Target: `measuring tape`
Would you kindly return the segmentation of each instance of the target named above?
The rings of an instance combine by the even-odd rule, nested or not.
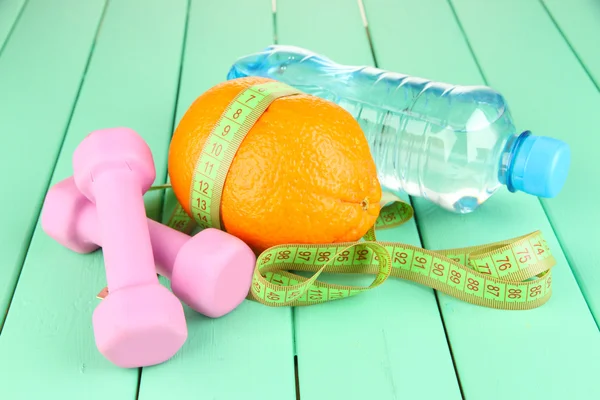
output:
[[[551,295],[552,286],[551,269],[556,262],[541,232],[537,231],[521,237],[485,245],[437,251],[432,251],[400,243],[376,241],[375,230],[399,226],[412,218],[414,211],[410,205],[401,201],[396,201],[382,208],[375,224],[359,242],[323,244],[295,244],[274,246],[259,254],[254,270],[252,285],[247,298],[269,306],[306,306],[351,297],[381,285],[391,276],[416,282],[470,303],[493,308],[519,310],[535,308],[545,303]],[[252,86],[240,92],[228,106],[207,138],[195,166],[190,193],[191,218],[179,203],[166,224],[173,228],[189,234],[197,225],[200,229],[210,228],[223,229],[220,217],[221,197],[226,176],[239,146],[252,127],[272,102],[280,97],[296,95],[303,92],[280,82],[271,82]],[[316,279],[323,273],[364,274],[375,275],[370,286],[348,286],[321,282]],[[289,271],[314,272],[309,278],[295,274]]]

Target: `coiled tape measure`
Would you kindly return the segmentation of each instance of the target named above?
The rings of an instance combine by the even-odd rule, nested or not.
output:
[[[307,306],[350,297],[374,288],[385,282],[390,276],[413,281],[430,287],[467,302],[497,309],[521,310],[535,308],[545,303],[551,295],[552,286],[551,269],[556,262],[541,232],[536,231],[521,237],[485,245],[437,251],[432,251],[400,243],[376,241],[375,230],[399,226],[412,218],[414,209],[408,204],[398,201],[383,207],[375,224],[360,242],[306,245],[280,245],[269,248],[258,256],[253,275],[253,282],[247,298],[269,306]],[[298,94],[303,92],[280,82],[271,82],[252,86],[239,93],[227,107],[207,139],[195,167],[190,195],[190,207],[193,219],[177,204],[166,225],[188,234],[197,226],[201,229],[212,227],[222,229],[219,211],[224,182],[239,145],[261,115],[275,99]],[[374,274],[373,282],[368,286],[349,286],[326,283],[316,280],[324,272],[329,273]],[[305,271],[314,273],[309,279],[289,271]]]

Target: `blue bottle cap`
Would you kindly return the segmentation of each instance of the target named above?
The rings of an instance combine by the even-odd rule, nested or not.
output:
[[[571,159],[570,148],[565,142],[549,137],[531,135],[527,131],[522,137],[511,164],[510,182],[509,188],[540,197],[549,198],[556,196],[562,188],[567,177]]]

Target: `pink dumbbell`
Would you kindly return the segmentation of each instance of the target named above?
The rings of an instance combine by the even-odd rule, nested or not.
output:
[[[158,364],[170,359],[181,347],[187,339],[187,327],[182,305],[176,297],[157,280],[143,197],[155,179],[154,163],[149,147],[137,133],[127,128],[115,128],[95,131],[88,135],[75,150],[73,158],[74,182],[81,193],[95,204],[98,217],[98,236],[102,238],[104,260],[109,294],[96,308],[93,315],[94,335],[98,349],[108,360],[121,367],[138,367]]]
[[[206,229],[191,237],[151,219],[147,219],[157,272],[171,280],[171,287],[176,296],[193,309],[204,315],[215,318],[225,315],[235,309],[246,297],[250,288],[256,257],[250,248],[243,241],[232,235],[217,229]],[[46,197],[41,220],[44,231],[50,236],[69,249],[81,253],[87,253],[97,250],[101,245],[101,239],[98,233],[98,217],[94,205],[77,190],[72,178],[67,178],[51,187]]]

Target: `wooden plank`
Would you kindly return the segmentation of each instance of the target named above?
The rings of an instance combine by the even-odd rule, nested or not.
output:
[[[297,2],[289,0],[277,0],[277,19],[279,44],[300,46],[324,55],[341,63],[361,65],[372,65],[373,61],[367,36],[363,27],[360,11],[355,0],[333,0],[325,3],[312,0],[304,2]]]
[[[461,398],[456,376],[434,293],[429,288],[402,281],[391,279],[380,288],[353,298],[318,306],[295,309],[295,331],[299,372],[300,398],[306,400],[328,398],[353,399],[439,398],[450,399]],[[372,56],[357,4],[355,0],[341,0],[322,2],[314,0],[301,2],[279,1],[277,12],[279,43],[298,45],[325,55],[341,63],[360,65],[373,65]],[[378,232],[378,239],[420,245],[415,224],[413,220],[401,227]],[[326,280],[342,283],[368,285],[373,277],[357,278],[326,277]],[[436,379],[436,385],[430,384],[432,377]]]
[[[0,130],[3,134],[0,149],[0,171],[7,171],[3,186],[10,189],[0,199],[0,206],[4,211],[18,208],[18,212],[5,212],[3,228],[0,232],[0,252],[3,258],[3,266],[0,270],[0,322],[1,326],[18,277],[50,175],[52,171],[84,72],[104,5],[104,0],[93,1],[85,5],[73,0],[61,0],[52,5],[46,2],[31,0],[4,48],[0,60]],[[75,12],[79,18],[71,18]]]
[[[595,83],[596,87],[600,87],[600,53],[598,50],[600,47],[600,3],[596,0],[572,0],[567,2],[558,0],[542,0],[542,4],[544,5],[563,35],[588,71]]]
[[[600,194],[600,187],[590,183],[590,176],[600,172],[596,159],[596,149],[600,144],[600,139],[589,131],[600,106],[600,95],[569,48],[546,15],[542,6],[533,0],[518,3],[518,16],[496,5],[488,7],[495,16],[484,30],[484,22],[474,23],[473,11],[465,10],[472,6],[471,2],[458,1],[457,6],[465,20],[465,28],[473,32],[469,37],[474,36],[471,42],[490,82],[511,97],[513,115],[523,129],[530,129],[536,134],[555,137],[568,143],[571,147],[572,161],[568,179],[560,195],[553,199],[542,199],[543,204],[562,245],[581,288],[598,324],[600,320],[600,272],[597,267],[594,243],[600,238],[600,217],[595,200]],[[486,39],[495,40],[501,36],[502,24],[510,19],[516,25],[511,34],[498,43],[494,51],[484,44]],[[537,28],[531,32],[523,26],[517,25],[526,21]]]
[[[134,399],[138,388],[138,369],[119,369],[101,356],[95,346],[91,320],[93,311],[99,301],[94,297],[106,282],[101,251],[86,255],[77,254],[66,249],[45,234],[37,224],[22,273],[0,341],[0,399]],[[125,126],[135,129],[146,139],[154,154],[158,178],[166,176],[166,151],[172,127],[187,6],[186,0],[173,1],[168,4],[159,0],[118,0],[109,4],[86,76],[51,183],[59,181],[72,174],[71,159],[74,149],[89,132],[106,127]],[[37,23],[44,27],[44,20],[54,20],[53,31],[68,30],[61,33],[71,42],[78,43],[77,35],[69,28],[69,21],[76,21],[83,26],[91,25],[91,3],[63,2],[61,6],[46,3],[36,11]],[[26,114],[26,103],[17,110],[23,119],[40,120],[36,131],[17,131],[41,139],[47,132],[43,125],[51,116],[39,111],[39,117]],[[36,35],[50,29],[37,27],[24,16],[22,25],[26,27],[35,47],[39,46]],[[52,168],[33,162],[20,176],[31,173],[30,169]],[[51,11],[56,7],[67,19],[59,20]],[[95,4],[97,18],[103,4]],[[39,92],[30,90],[28,96],[32,98]]]
[[[0,2],[0,55],[4,45],[16,23],[23,8],[26,0],[8,0]]]
[[[422,0],[420,6],[406,0],[363,0],[373,42],[373,47],[381,68],[401,73],[433,80],[449,82],[457,84],[482,84],[476,64],[472,61],[460,30],[447,5],[440,4],[440,0]],[[419,35],[414,34],[417,28]]]
[[[539,229],[543,232],[557,260],[553,273],[554,292],[549,302],[540,308],[523,312],[495,310],[471,305],[440,293],[440,301],[446,326],[465,397],[490,399],[529,398],[559,399],[567,397],[582,398],[595,391],[594,369],[589,365],[597,365],[600,348],[598,332],[552,228],[537,198],[523,194],[514,194],[502,189],[476,212],[465,216],[451,214],[422,199],[414,201],[424,245],[428,248],[440,249],[485,243],[518,236]],[[460,20],[491,84],[505,94],[519,125],[546,134],[547,130],[540,129],[543,119],[553,115],[569,115],[544,110],[532,87],[542,70],[550,66],[535,63],[544,36],[550,38],[556,33],[537,21],[537,12],[528,12],[529,2],[495,3],[491,1],[455,1]],[[458,84],[484,84],[448,3],[442,0],[415,2],[405,0],[393,2],[366,1],[366,8],[380,65],[386,69]],[[531,56],[513,51],[521,44],[526,43]],[[547,91],[542,97],[549,103],[556,101],[556,95],[550,96]],[[417,28],[411,21],[418,21],[418,36],[414,33]],[[548,83],[548,79],[539,79],[540,85]],[[563,75],[554,70],[554,77]],[[568,347],[556,343],[571,343]],[[392,15],[395,23],[390,25]]]
[[[195,392],[199,397],[237,400],[245,399],[286,400],[295,399],[295,392],[291,312],[290,308],[269,308],[252,301],[245,301],[233,312],[218,319],[208,319],[186,308],[189,333],[189,340],[182,350],[168,363],[144,370],[139,396],[141,400],[173,398],[186,398]],[[196,97],[217,83],[224,81],[231,65],[238,57],[271,44],[273,36],[270,2],[248,2],[241,0],[213,0],[209,1],[192,1],[190,10],[182,76],[177,112],[177,122]]]

